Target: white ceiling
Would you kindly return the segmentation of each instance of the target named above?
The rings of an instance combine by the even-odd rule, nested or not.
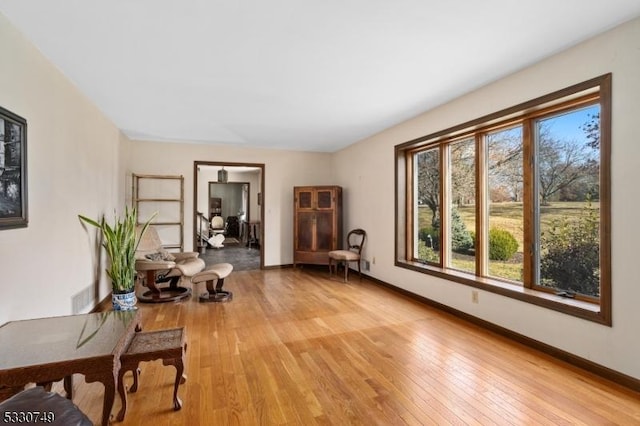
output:
[[[0,0],[0,10],[129,137],[139,139],[235,144],[240,146],[332,152],[524,67],[623,22],[640,15],[640,0],[539,0],[532,2],[508,0],[179,0]]]

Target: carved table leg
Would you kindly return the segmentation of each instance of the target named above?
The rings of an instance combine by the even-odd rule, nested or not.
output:
[[[163,361],[163,364],[166,365],[173,364],[176,369],[176,376],[174,386],[174,392],[173,396],[174,410],[176,411],[182,409],[182,402],[178,396],[178,390],[180,383],[183,378],[184,367],[182,359],[178,358],[179,359],[175,359]]]
[[[180,380],[180,384],[184,384],[186,382],[187,378],[186,374],[183,373],[181,378]],[[183,346],[183,352],[182,356],[183,358],[187,350],[187,343],[185,342]],[[182,362],[182,359],[181,360]]]
[[[118,422],[123,421],[127,406],[127,398],[126,391],[123,378],[126,371],[126,366],[122,365],[119,371],[118,376],[118,383],[117,387],[118,391],[121,401],[121,408],[117,414],[116,419]]]
[[[127,392],[126,388],[124,384],[124,375],[127,371],[131,371],[133,375],[133,383],[129,390],[130,393],[134,393],[137,391],[139,382],[138,379],[141,370],[138,366],[139,363],[131,364],[124,362],[121,367],[118,376],[118,392],[120,396],[121,400],[121,408],[116,417],[117,422],[123,421],[126,413],[127,407]]]
[[[69,376],[65,376],[63,380],[63,386],[65,391],[67,395],[67,399],[72,400],[73,396],[73,377],[74,376],[70,375]]]
[[[131,387],[130,386],[130,391],[131,393],[135,393],[137,391],[139,382],[139,376],[141,372],[140,368],[136,368],[132,371],[133,375],[133,379],[134,381]]]
[[[102,421],[102,426],[109,426],[111,410],[112,410],[115,397],[116,387],[116,383],[117,377],[115,377],[116,373],[114,371],[114,375],[108,378],[103,382],[105,389],[103,406]]]

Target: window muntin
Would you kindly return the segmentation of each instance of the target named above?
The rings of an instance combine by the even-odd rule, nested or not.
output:
[[[488,116],[421,138],[396,146],[397,195],[396,200],[397,212],[396,265],[431,274],[605,324],[611,324],[609,166],[611,74],[576,85]],[[554,128],[552,136],[557,137],[569,121],[574,122],[572,132],[581,131],[582,148],[589,141],[598,149],[592,148],[589,159],[589,173],[571,186],[556,192],[557,204],[588,193],[590,198],[580,198],[586,218],[582,229],[597,240],[597,250],[587,251],[596,261],[591,261],[588,268],[597,280],[596,288],[573,290],[575,286],[552,273],[545,254],[558,248],[549,243],[556,237],[549,232],[548,183],[545,179],[550,164],[543,151],[549,151],[548,131],[545,126]],[[426,152],[433,168],[428,175],[437,178],[438,209],[431,213],[443,227],[436,252],[438,256],[432,259],[420,259],[417,245],[422,244],[419,231],[427,222],[418,212],[426,205],[417,201],[419,168],[416,158]],[[506,273],[489,256],[489,228],[503,220],[506,215],[513,222],[510,231],[517,241],[516,257],[511,259],[514,272]],[[473,157],[475,163],[474,200],[461,207],[457,188],[462,188],[456,177],[463,165],[456,157],[455,148],[461,141],[476,148]],[[459,261],[457,251],[453,248],[454,226],[461,209],[470,233],[475,232],[474,245],[466,264]],[[518,159],[508,169],[497,159],[501,154],[504,160],[510,151]],[[576,131],[574,114],[591,117],[590,121],[581,123]],[[566,148],[560,155],[568,156],[573,153]],[[505,203],[511,203],[508,216],[505,212]],[[411,165],[402,162],[411,159]]]

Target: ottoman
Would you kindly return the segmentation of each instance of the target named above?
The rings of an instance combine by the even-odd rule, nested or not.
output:
[[[224,279],[233,271],[233,265],[226,263],[220,263],[211,266],[207,269],[192,276],[191,280],[192,284],[196,284],[204,282],[206,283],[207,292],[201,294],[199,297],[200,302],[221,302],[230,301],[233,295],[230,291],[226,291],[222,289],[224,283]],[[214,289],[214,281],[216,285]]]

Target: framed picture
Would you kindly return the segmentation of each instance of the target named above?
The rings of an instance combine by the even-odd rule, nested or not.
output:
[[[5,109],[0,106],[0,229],[27,227],[28,223],[27,192],[27,123],[25,119]]]

